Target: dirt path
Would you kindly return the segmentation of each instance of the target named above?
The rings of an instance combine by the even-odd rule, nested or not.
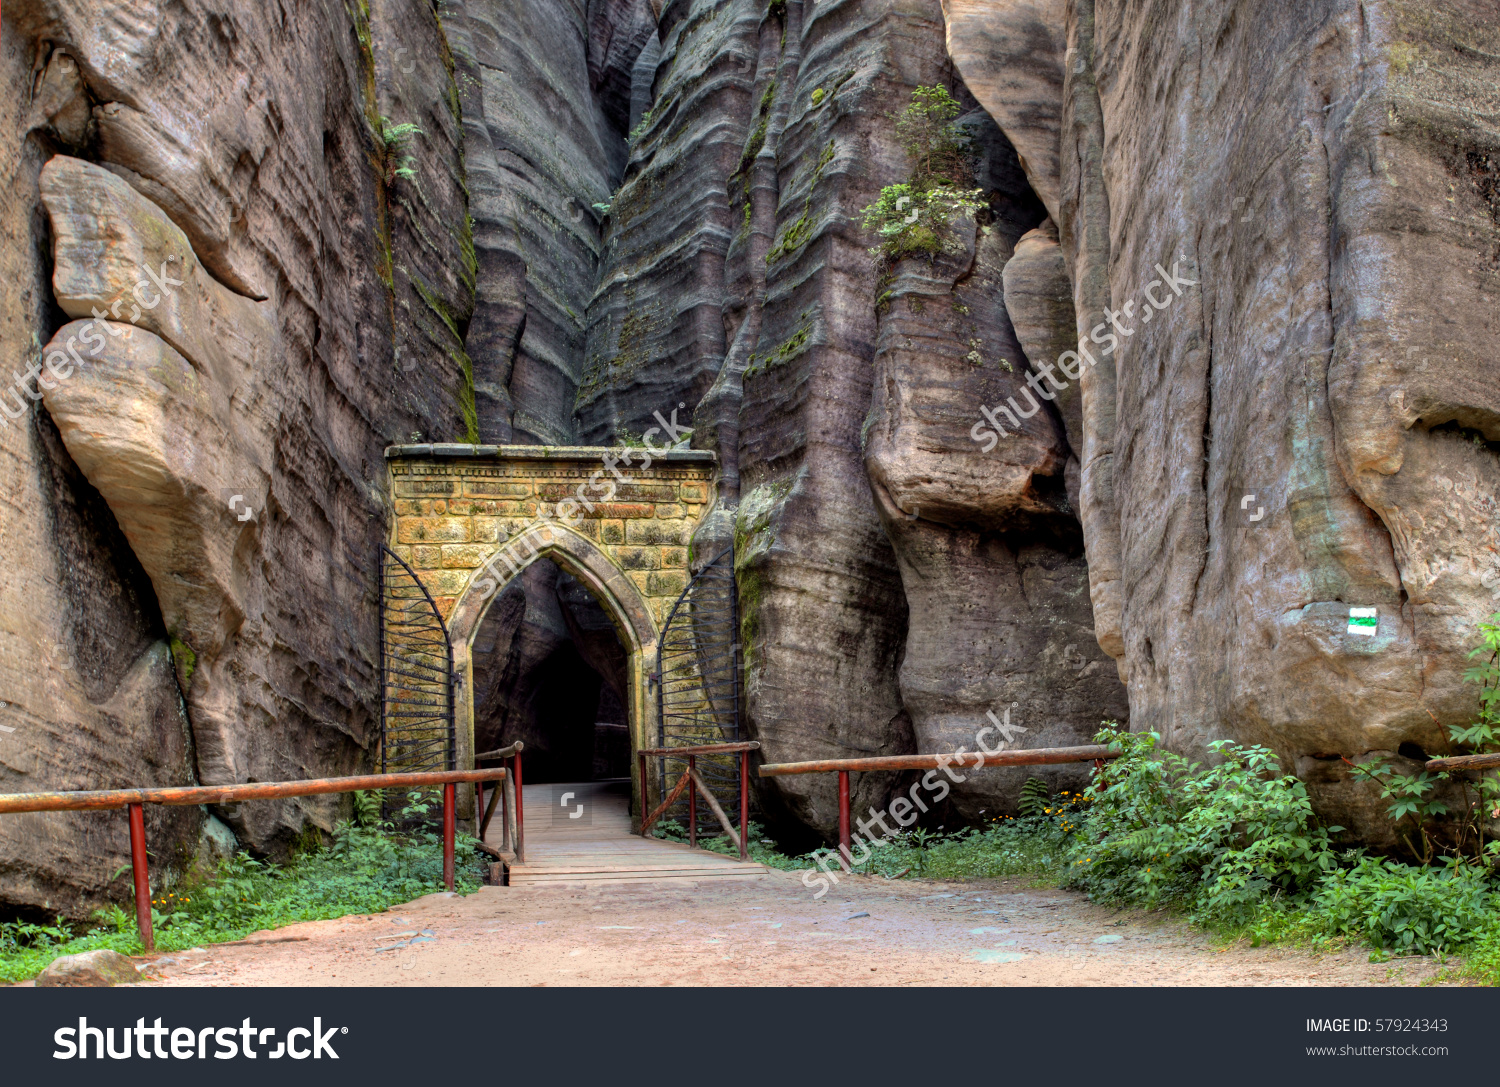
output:
[[[1371,964],[1364,949],[1319,956],[1281,949],[1222,948],[1180,922],[1093,906],[1076,892],[1027,889],[1015,881],[935,882],[852,877],[817,901],[794,874],[773,872],[762,880],[674,885],[485,888],[472,896],[432,895],[381,914],[297,925],[255,938],[266,942],[158,956],[149,971],[154,986],[370,985],[1352,985],[1417,984],[1441,969],[1432,959],[1405,959],[1389,965]]]

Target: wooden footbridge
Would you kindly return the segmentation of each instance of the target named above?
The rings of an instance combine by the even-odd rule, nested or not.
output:
[[[703,880],[754,879],[766,874],[763,865],[673,842],[633,834],[629,807],[631,786],[628,778],[619,781],[523,786],[523,808],[532,815],[525,842],[525,860],[507,862],[508,882],[512,887],[550,884],[655,882],[686,883]],[[501,828],[493,823],[486,842],[497,847],[502,844]]]

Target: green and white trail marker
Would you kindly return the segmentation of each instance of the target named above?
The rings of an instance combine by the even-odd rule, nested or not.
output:
[[[1378,627],[1378,609],[1372,608],[1350,608],[1347,632],[1352,635],[1372,636],[1376,635]]]

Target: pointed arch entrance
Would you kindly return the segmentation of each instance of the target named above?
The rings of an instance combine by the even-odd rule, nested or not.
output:
[[[664,622],[687,585],[692,535],[713,503],[717,471],[716,458],[708,451],[519,446],[420,445],[391,447],[386,451],[394,510],[392,551],[414,572],[442,617],[452,646],[456,764],[471,767],[475,746],[475,639],[492,604],[523,569],[546,558],[586,587],[609,618],[627,658],[625,706],[631,751],[656,745],[656,699],[648,684]],[[473,819],[473,790],[460,798],[460,818]]]
[[[647,690],[647,676],[655,660],[660,635],[650,606],[638,587],[602,548],[581,533],[557,523],[539,523],[495,548],[455,602],[448,626],[454,661],[456,730],[460,745],[469,744],[459,757],[472,759],[475,730],[475,676],[474,643],[487,612],[509,583],[533,563],[546,558],[584,585],[609,617],[626,655],[626,707],[632,752],[648,744],[654,725],[654,703]]]

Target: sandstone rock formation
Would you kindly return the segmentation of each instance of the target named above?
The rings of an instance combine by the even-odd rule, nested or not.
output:
[[[969,434],[985,398],[1015,393],[1028,360],[1012,329],[1001,277],[1020,237],[1047,218],[1009,142],[977,107],[967,119],[982,153],[983,182],[1004,225],[990,226],[953,266],[902,265],[884,285],[858,211],[909,170],[889,120],[917,85],[943,83],[966,95],[947,58],[939,4],[697,1],[665,17],[654,101],[611,209],[598,295],[590,309],[589,357],[578,408],[582,436],[591,441],[638,429],[677,400],[696,406],[694,443],[719,452],[732,519],[712,519],[697,544],[705,554],[735,537],[740,572],[749,725],[770,761],[969,746],[991,710],[1029,720],[1033,744],[1086,739],[1103,718],[1127,716],[1122,687],[1098,649],[1086,596],[1082,542],[1067,480],[1078,476],[1064,419],[1078,417],[1078,394],[1027,422],[1031,444],[987,458]],[[1054,236],[1043,233],[1026,249],[1026,272],[1015,275],[1031,316],[1026,335],[1050,345],[1073,314]],[[829,831],[833,817],[832,778],[776,778],[762,792],[769,814]],[[963,812],[1012,803],[1017,780],[988,774],[968,786]],[[856,807],[880,804],[893,782],[871,774],[855,781]],[[1055,123],[1049,160],[1044,108],[1031,153],[1055,172]]]
[[[0,327],[14,363],[0,434],[12,562],[0,584],[1,790],[288,778],[366,765],[376,728],[378,545],[388,535],[383,446],[420,440],[613,443],[677,415],[720,460],[720,503],[694,541],[697,561],[736,543],[749,730],[771,761],[955,747],[1007,712],[1029,745],[1083,742],[1106,717],[1161,731],[1171,747],[1200,756],[1215,738],[1266,743],[1311,784],[1321,809],[1367,841],[1386,841],[1377,798],[1344,765],[1388,752],[1412,767],[1475,710],[1463,656],[1500,583],[1500,407],[1485,350],[1500,281],[1500,27],[1482,0],[1146,5],[1084,0],[381,0],[368,5],[20,0],[4,6],[0,53],[4,129]],[[936,259],[882,266],[859,213],[910,169],[891,123],[916,86],[940,84],[965,105],[986,203]],[[578,587],[537,566],[490,609],[476,699],[497,736],[537,738],[540,670],[561,653],[610,688],[619,650]],[[84,911],[125,858],[124,821],[106,814],[0,819],[0,899],[17,906]],[[245,843],[265,851],[335,816],[335,801],[313,799],[219,811]],[[781,829],[832,832],[834,781],[812,777],[768,781],[759,799]],[[953,794],[953,817],[1009,807],[1021,774],[987,773]],[[152,838],[193,856],[200,815],[152,812]],[[980,412],[1014,402],[1018,425],[988,445]],[[1077,373],[1026,413],[1055,365],[1082,344]],[[897,779],[868,774],[855,781],[857,807],[882,804]],[[1346,633],[1350,606],[1379,609],[1376,637]]]
[[[1449,746],[1446,727],[1472,717],[1477,693],[1460,678],[1476,622],[1493,609],[1497,417],[1483,349],[1496,289],[1496,23],[1492,6],[1330,3],[1253,9],[1214,3],[1178,17],[1087,0],[1066,4],[1062,89],[1059,228],[1074,290],[1076,337],[1098,343],[1120,313],[1119,349],[1083,379],[1082,518],[1101,640],[1128,676],[1134,727],[1159,729],[1173,748],[1198,754],[1216,737],[1268,744],[1309,781],[1324,812],[1370,841],[1387,834],[1376,794],[1342,763],[1390,753],[1405,767]],[[1031,16],[1027,6],[947,0],[957,63],[1003,129],[1023,140],[1031,119],[1005,96],[1006,74],[1036,61],[1020,44]],[[1380,632],[1372,639],[1345,632],[1350,606],[1377,606]],[[1162,65],[1166,55],[1200,57],[1191,69]],[[1172,271],[1192,284],[1162,298]]]
[[[140,973],[128,957],[114,950],[103,949],[74,955],[62,956],[52,962],[37,978],[35,983],[37,987],[110,987],[117,984],[136,984],[140,979]]]
[[[16,377],[1,438],[10,507],[3,521],[21,553],[0,583],[6,674],[0,789],[20,791],[278,779],[348,771],[366,763],[376,723],[376,548],[385,535],[384,445],[418,431],[463,435],[467,388],[457,330],[472,306],[458,134],[438,21],[427,4],[378,5],[371,22],[334,4],[271,9],[224,0],[150,9],[107,1],[22,0],[4,7],[5,162],[5,336]],[[86,915],[129,855],[125,821],[118,813],[22,816],[0,820],[0,885],[8,903]],[[313,823],[330,826],[337,801],[246,804],[221,814],[255,848],[272,849]],[[194,856],[200,815],[192,809],[161,809],[147,815],[153,849],[169,864]],[[417,124],[415,178],[391,178],[381,116]],[[404,81],[376,80],[376,56]],[[105,346],[76,339],[88,323]]]

